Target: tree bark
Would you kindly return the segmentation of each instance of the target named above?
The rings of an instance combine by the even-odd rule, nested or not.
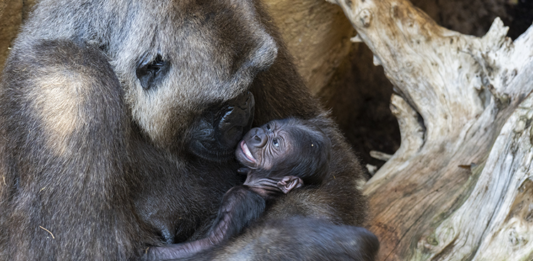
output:
[[[6,59],[10,51],[10,47],[18,32],[23,21],[28,15],[30,11],[35,4],[36,0],[0,0],[0,76]]]
[[[407,0],[332,0],[341,7],[358,33],[354,41],[364,41],[374,54],[374,64],[383,66],[386,76],[394,85],[396,93],[391,99],[391,109],[398,119],[402,142],[400,148],[365,186],[364,192],[369,198],[369,227],[380,239],[382,244],[378,260],[531,260],[533,256],[533,168],[533,134],[531,130],[533,97],[529,95],[533,88],[533,27],[513,42],[506,35],[507,29],[499,19],[495,20],[488,33],[482,38],[464,35],[442,28]]]

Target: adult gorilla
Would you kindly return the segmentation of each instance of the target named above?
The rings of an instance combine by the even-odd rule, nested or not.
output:
[[[264,217],[242,235],[194,258],[243,258],[267,260],[295,258],[358,258],[367,248],[366,231],[344,225],[360,225],[364,217],[365,202],[355,186],[362,174],[356,160],[333,123],[325,116],[298,76],[278,35],[258,2],[249,0],[161,0],[157,1],[97,0],[41,0],[16,41],[3,73],[0,94],[0,260],[127,260],[141,258],[149,246],[160,246],[202,238],[214,219],[222,197],[227,190],[240,182],[236,172],[238,165],[232,157],[236,143],[249,126],[254,113],[253,126],[260,125],[272,119],[292,116],[314,120],[324,128],[333,141],[333,155],[328,176],[322,186],[293,192],[272,206]]]

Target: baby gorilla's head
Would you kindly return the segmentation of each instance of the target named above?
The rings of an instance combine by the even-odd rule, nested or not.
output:
[[[286,176],[293,176],[301,178],[307,184],[320,184],[322,181],[327,171],[327,167],[330,155],[331,143],[328,137],[313,122],[292,118],[280,120],[274,120],[258,128],[253,128],[247,133],[239,144],[236,151],[236,156],[239,162],[249,169],[250,173],[257,177],[278,180]]]

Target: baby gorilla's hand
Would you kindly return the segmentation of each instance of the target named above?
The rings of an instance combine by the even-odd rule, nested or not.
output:
[[[266,200],[273,199],[282,195],[286,194],[295,188],[303,187],[303,182],[301,178],[294,176],[285,176],[280,179],[270,178],[255,178],[250,174],[244,184],[246,186],[263,197]]]
[[[292,190],[292,189],[299,188],[303,186],[303,181],[301,178],[294,176],[284,176],[277,184],[278,188],[282,190],[284,194],[286,194]]]

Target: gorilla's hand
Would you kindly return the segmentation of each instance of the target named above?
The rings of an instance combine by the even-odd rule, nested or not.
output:
[[[242,137],[250,128],[253,120],[255,103],[254,98],[250,91],[239,96],[220,105],[213,106],[202,114],[202,116],[193,124],[191,141],[189,144],[190,151],[195,155],[208,160],[220,162],[228,160],[234,157],[234,151],[238,142]]]

